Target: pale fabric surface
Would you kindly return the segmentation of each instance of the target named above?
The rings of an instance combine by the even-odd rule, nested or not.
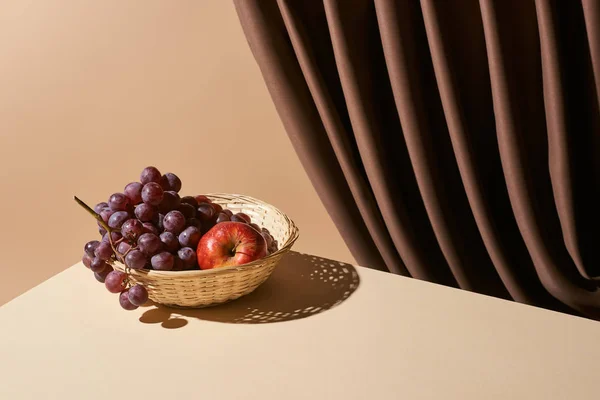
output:
[[[133,0],[83,1],[0,1],[0,165],[1,190],[0,269],[0,305],[79,260],[85,242],[96,237],[94,222],[71,200],[74,193],[90,204],[102,201],[135,178],[147,164],[155,164],[160,170],[178,173],[183,181],[183,192],[218,192],[247,194],[275,205],[295,219],[303,234],[295,248],[346,261],[353,261],[300,165],[279,120],[248,46],[232,3],[220,0],[137,1]]]
[[[160,323],[148,324],[139,321],[146,308],[128,312],[120,310],[116,297],[95,282],[83,265],[78,264],[0,308],[0,318],[3,322],[0,334],[0,399],[107,399],[112,397],[154,399],[309,399],[475,399],[544,399],[597,399],[597,369],[600,358],[600,323],[376,271],[359,268],[360,284],[357,290],[338,306],[319,314],[293,321],[255,325],[221,323],[183,317],[187,324],[177,329],[164,329]],[[142,372],[129,373],[132,366],[138,366]]]

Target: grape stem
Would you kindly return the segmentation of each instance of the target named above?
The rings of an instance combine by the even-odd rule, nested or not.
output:
[[[108,235],[108,240],[114,253],[116,258],[119,259],[118,253],[115,247],[115,243],[113,243],[112,236],[113,229],[109,227],[99,214],[97,213],[90,207],[84,202],[76,196],[74,196],[74,200],[91,215],[95,218],[102,227],[107,231]],[[120,261],[125,265],[124,257],[118,261]]]

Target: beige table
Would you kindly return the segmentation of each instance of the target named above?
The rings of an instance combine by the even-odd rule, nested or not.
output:
[[[179,314],[151,306],[128,312],[120,310],[116,296],[107,292],[81,264],[77,264],[0,308],[0,399],[239,399],[599,399],[598,380],[600,369],[600,323],[396,276],[293,253],[280,266],[271,279],[251,295],[222,307]]]

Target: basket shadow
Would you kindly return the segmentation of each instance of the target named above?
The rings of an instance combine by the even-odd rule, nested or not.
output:
[[[291,251],[280,262],[273,272],[271,277],[250,294],[233,301],[216,306],[197,309],[182,309],[153,304],[139,319],[143,323],[160,323],[163,328],[176,329],[187,325],[187,319],[194,318],[209,321],[240,324],[254,324],[280,322],[304,318],[324,312],[342,303],[358,288],[360,280],[356,269],[349,264]]]

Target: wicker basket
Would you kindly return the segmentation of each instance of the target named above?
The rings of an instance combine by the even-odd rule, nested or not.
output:
[[[118,261],[113,264],[114,269],[127,273],[131,284],[139,283],[147,288],[150,300],[164,305],[189,308],[198,308],[216,305],[236,299],[252,292],[268,278],[280,260],[291,248],[298,237],[298,230],[293,221],[276,208],[252,197],[234,194],[212,194],[207,196],[215,203],[234,212],[243,212],[250,216],[253,222],[269,230],[272,236],[278,241],[279,247],[277,251],[259,260],[239,266],[218,268],[209,270],[173,271],[137,270],[128,268]]]

